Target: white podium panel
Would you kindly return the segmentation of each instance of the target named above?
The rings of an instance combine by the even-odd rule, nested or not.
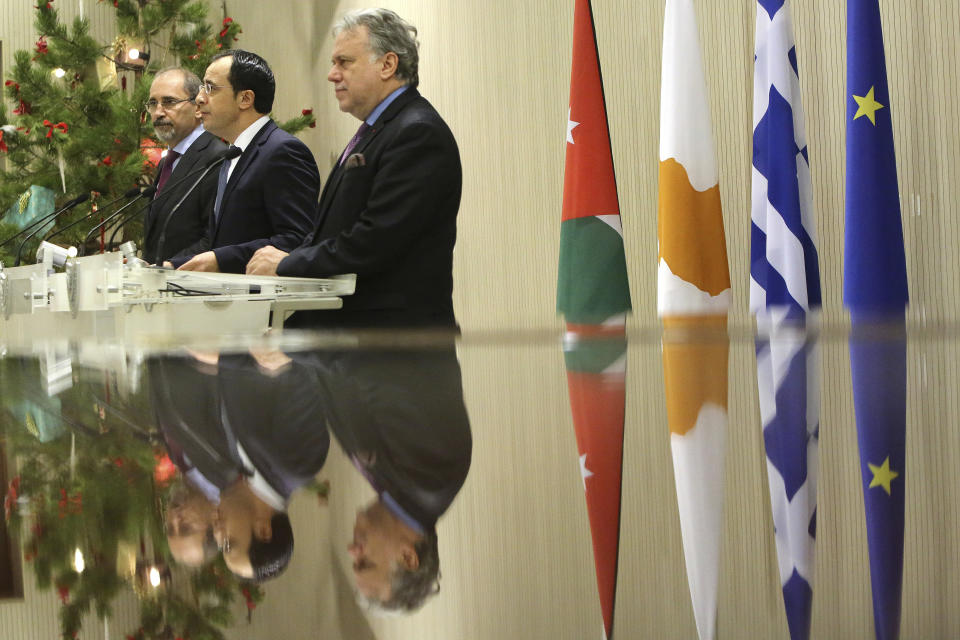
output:
[[[258,333],[270,328],[279,329],[290,314],[298,310],[338,309],[342,306],[341,296],[353,294],[356,280],[353,274],[324,279],[269,277],[211,273],[183,272],[125,263],[121,253],[66,259],[63,272],[57,272],[47,260],[40,264],[5,269],[0,265],[0,341],[15,343],[52,336],[62,339],[126,340],[154,336],[209,336]]]

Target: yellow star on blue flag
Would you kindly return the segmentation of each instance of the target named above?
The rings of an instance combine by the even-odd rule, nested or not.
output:
[[[891,484],[893,480],[897,478],[900,474],[890,468],[890,460],[888,456],[880,466],[868,462],[868,466],[873,476],[868,488],[882,487],[889,496],[891,493]]]
[[[859,107],[854,116],[853,120],[866,116],[875,127],[876,125],[876,112],[886,106],[876,101],[875,96],[875,86],[871,87],[865,96],[858,96],[854,93],[853,97]]]

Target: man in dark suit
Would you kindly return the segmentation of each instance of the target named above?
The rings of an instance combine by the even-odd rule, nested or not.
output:
[[[311,481],[325,463],[329,444],[326,420],[312,371],[299,365],[280,363],[280,371],[263,358],[238,355],[204,361],[162,356],[148,362],[156,419],[173,462],[179,467],[185,478],[210,503],[212,533],[223,552],[225,563],[238,576],[263,581],[284,571],[293,553],[293,532],[285,510],[293,492]],[[180,544],[181,555],[202,559],[204,534],[193,526],[192,549]],[[176,529],[177,510],[170,508],[168,515],[168,532],[183,534]]]
[[[149,263],[161,263],[202,241],[205,236],[217,189],[217,173],[212,171],[190,194],[174,213],[173,207],[187,192],[193,180],[179,180],[210,162],[227,146],[215,136],[205,131],[197,114],[195,101],[200,85],[200,79],[190,71],[179,68],[168,68],[157,73],[152,83],[147,106],[157,137],[168,146],[155,185],[158,190],[145,219],[143,257]]]
[[[311,313],[309,319],[317,323],[354,326],[387,325],[454,326],[452,267],[462,176],[458,147],[451,131],[429,102],[418,93],[418,59],[416,29],[390,10],[370,9],[346,14],[333,31],[336,38],[328,80],[333,83],[340,109],[363,123],[331,172],[321,195],[319,220],[313,233],[302,246],[292,251],[273,245],[258,250],[247,266],[247,274],[322,277],[344,273],[357,273],[356,293],[344,300],[343,310]]]
[[[472,438],[468,415],[464,403],[460,368],[453,344],[438,344],[422,349],[358,349],[342,352],[303,352],[290,355],[293,360],[314,371],[328,424],[343,450],[379,496],[357,514],[353,538],[348,546],[358,591],[372,606],[409,613],[421,607],[439,588],[439,557],[436,525],[464,485],[471,464]]]
[[[191,256],[185,253],[171,260],[172,265],[185,270],[243,273],[249,259],[258,248],[269,245],[289,250],[299,246],[315,225],[320,179],[316,164],[310,151],[301,141],[280,129],[269,117],[275,93],[274,76],[265,60],[256,54],[240,50],[219,53],[207,68],[197,99],[197,108],[207,130],[242,150],[242,155],[222,165],[218,181],[218,189],[207,233],[208,249]]]

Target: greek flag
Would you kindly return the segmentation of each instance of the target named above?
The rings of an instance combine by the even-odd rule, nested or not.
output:
[[[809,637],[812,596],[816,510],[816,478],[819,425],[819,349],[807,331],[822,303],[810,175],[796,51],[789,0],[758,0],[756,21],[751,252],[751,310],[756,313],[761,336],[757,341],[758,385],[780,577],[790,635],[793,640]]]

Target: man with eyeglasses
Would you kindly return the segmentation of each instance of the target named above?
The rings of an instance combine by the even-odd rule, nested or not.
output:
[[[208,248],[191,257],[184,254],[171,260],[172,265],[184,270],[243,273],[250,258],[257,249],[269,245],[292,251],[315,226],[320,185],[320,177],[313,155],[303,142],[280,129],[270,118],[275,92],[274,75],[266,61],[256,54],[239,49],[218,53],[206,70],[196,104],[206,129],[241,150],[241,155],[223,164],[218,176],[218,188],[207,233]]]
[[[190,71],[180,68],[168,68],[157,73],[152,83],[146,109],[151,119],[157,137],[167,148],[155,184],[158,190],[145,219],[143,257],[148,263],[160,263],[184,251],[195,253],[195,247],[202,246],[216,194],[217,184],[216,172],[211,172],[180,206],[176,212],[171,212],[174,206],[188,190],[193,180],[179,181],[182,177],[205,165],[226,148],[225,144],[215,136],[205,131],[197,112],[195,101],[200,85],[200,79]],[[164,237],[161,249],[160,237],[162,233]]]

